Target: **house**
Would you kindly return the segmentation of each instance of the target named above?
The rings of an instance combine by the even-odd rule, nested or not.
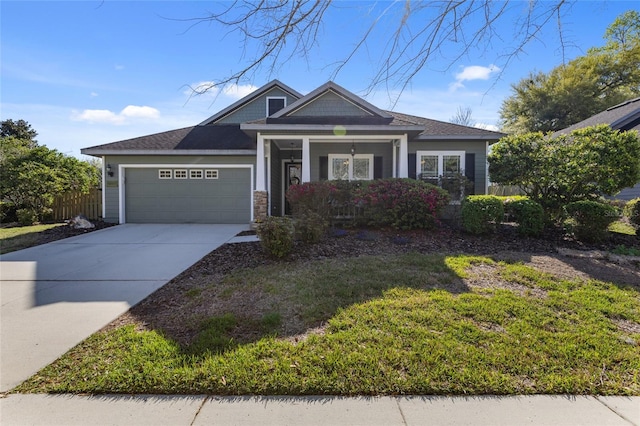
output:
[[[622,131],[637,130],[640,134],[640,97],[639,97],[611,107],[606,110],[562,130],[555,134],[565,134],[577,129],[602,124],[608,124],[612,129]],[[620,193],[616,194],[614,198],[622,200],[629,200],[640,197],[640,182],[633,187],[623,189]]]
[[[105,221],[119,223],[248,223],[272,215],[283,215],[289,213],[284,195],[289,186],[296,183],[332,179],[364,180],[394,177],[431,178],[459,172],[473,181],[473,193],[486,194],[488,182],[486,160],[488,146],[502,137],[501,133],[382,110],[333,82],[329,82],[305,95],[278,81],[274,80],[195,126],[165,132],[82,149],[83,154],[103,158],[103,217]]]

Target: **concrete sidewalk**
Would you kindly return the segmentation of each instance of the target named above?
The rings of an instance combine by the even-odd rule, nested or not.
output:
[[[0,392],[8,391],[22,382],[159,288],[210,252],[231,239],[241,231],[248,229],[248,225],[173,225],[153,224],[145,225],[125,224],[101,230],[0,256]]]
[[[34,395],[10,395],[0,400],[0,422],[3,426],[18,425],[176,425],[302,425],[385,425],[476,425],[509,426],[532,425],[602,426],[609,425],[640,426],[640,397],[545,396],[541,395],[500,397],[492,396],[460,397],[421,396],[403,397],[283,397],[148,396],[103,395],[99,396]]]

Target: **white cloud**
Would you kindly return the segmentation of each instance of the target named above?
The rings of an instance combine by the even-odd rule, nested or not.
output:
[[[499,127],[498,126],[484,123],[477,123],[472,127],[475,127],[481,129],[492,131],[500,131]]]
[[[154,108],[147,106],[139,106],[129,105],[117,114],[109,110],[87,109],[80,112],[73,110],[70,118],[75,121],[83,121],[93,123],[102,123],[120,125],[129,124],[133,121],[140,120],[157,120],[160,116],[160,111]]]
[[[227,86],[223,89],[223,93],[227,96],[234,99],[240,99],[248,95],[258,89],[258,87],[249,84],[247,85],[235,85]]]
[[[461,72],[457,73],[455,76],[456,81],[450,84],[449,89],[453,91],[464,87],[464,81],[483,80],[488,80],[492,74],[500,71],[500,68],[492,64],[487,67],[476,65],[464,67]]]
[[[120,71],[125,69],[125,66],[123,65],[117,64],[114,66],[115,70]]]
[[[90,97],[95,98],[93,97],[97,97],[100,95],[96,92],[91,92],[90,95]]]

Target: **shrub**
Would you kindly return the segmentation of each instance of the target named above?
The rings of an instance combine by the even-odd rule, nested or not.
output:
[[[293,220],[287,217],[277,217],[269,216],[257,227],[257,235],[259,236],[262,247],[272,256],[279,258],[285,257],[293,250],[295,229]]]
[[[590,242],[596,242],[604,239],[607,235],[607,228],[612,222],[616,221],[619,216],[617,209],[611,205],[587,200],[569,203],[565,208],[566,212],[575,222],[573,231],[576,238],[583,241]]]
[[[624,208],[624,214],[629,220],[632,225],[637,230],[636,235],[640,238],[640,198],[636,198],[636,199],[629,201]]]
[[[311,182],[290,186],[285,196],[291,206],[293,216],[299,217],[311,212],[316,213],[326,220],[330,220],[333,216],[344,215],[344,211],[350,211],[354,209],[353,196],[363,184],[362,182],[334,181],[320,181],[318,182]]]
[[[468,196],[463,199],[461,212],[463,228],[468,232],[475,234],[479,234],[488,233],[494,231],[496,227],[502,220],[504,216],[504,207],[502,202],[498,197],[489,195],[475,195]]]
[[[412,229],[433,229],[437,222],[437,217],[440,212],[448,203],[450,198],[447,192],[436,186],[423,182],[411,179],[403,179],[392,178],[388,179],[376,180],[364,186],[359,190],[354,202],[363,208],[363,220],[367,225],[378,226],[389,226],[399,229],[407,230]]]
[[[315,243],[320,241],[325,234],[328,227],[327,221],[318,213],[311,211],[307,211],[295,219],[295,234],[296,238],[306,243]]]
[[[525,236],[536,236],[540,235],[544,228],[545,220],[544,210],[540,204],[525,197],[518,197],[515,200],[511,198],[506,199],[504,203],[505,211],[508,215],[512,216],[514,220],[518,225],[518,233]]]
[[[25,208],[16,210],[16,215],[19,223],[23,226],[28,226],[32,225],[38,221],[38,216],[37,212],[33,209]]]

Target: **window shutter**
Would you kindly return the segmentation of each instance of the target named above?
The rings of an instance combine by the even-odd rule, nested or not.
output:
[[[475,183],[475,154],[473,153],[466,153],[465,156],[465,176],[470,180]]]
[[[328,180],[328,156],[320,156],[319,159],[319,179],[322,180]]]
[[[374,159],[374,163],[373,178],[376,179],[382,179],[383,177],[383,157],[379,156],[375,156]]]
[[[465,177],[475,184],[475,153],[465,153]],[[475,195],[475,185],[472,185],[467,195]]]
[[[416,163],[417,159],[416,155],[415,153],[411,154],[412,153],[408,154],[408,174],[409,178],[416,179],[417,179]],[[404,161],[401,158],[400,161]]]

